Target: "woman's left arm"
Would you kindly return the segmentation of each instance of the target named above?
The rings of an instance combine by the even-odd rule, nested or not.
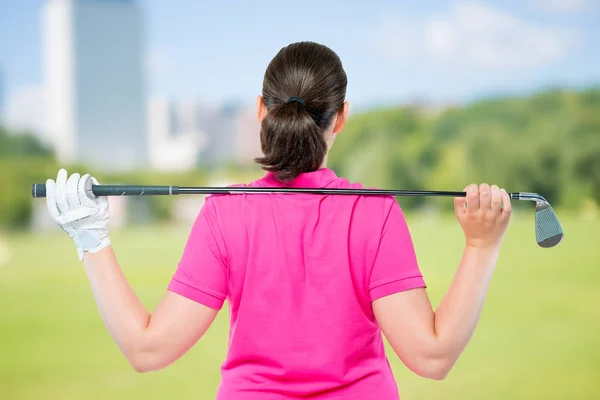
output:
[[[152,371],[166,367],[187,352],[203,335],[216,317],[218,311],[168,290],[152,314],[147,311],[128,283],[117,261],[112,247],[107,247],[96,253],[84,253],[84,264],[101,317],[107,329],[133,368],[138,372]]]

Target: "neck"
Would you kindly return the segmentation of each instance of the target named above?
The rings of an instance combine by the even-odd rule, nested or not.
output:
[[[327,166],[328,156],[330,152],[336,137],[334,136],[336,135],[329,133],[331,134],[326,135],[327,151],[325,155],[321,164],[320,169],[327,168]]]
[[[328,152],[323,159],[323,160],[319,168],[322,169],[327,168]]]

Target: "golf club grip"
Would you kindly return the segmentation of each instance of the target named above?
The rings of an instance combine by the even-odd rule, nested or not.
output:
[[[91,190],[92,194],[97,197],[104,196],[130,196],[153,195],[177,195],[178,193],[179,187],[175,186],[141,186],[119,185],[114,186],[108,185],[92,185]],[[37,198],[46,197],[46,184],[33,184],[32,189],[32,197]]]

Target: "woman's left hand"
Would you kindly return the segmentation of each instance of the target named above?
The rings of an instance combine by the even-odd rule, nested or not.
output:
[[[97,252],[110,245],[108,223],[109,219],[108,202],[106,197],[91,199],[86,191],[93,184],[99,184],[96,179],[87,174],[82,177],[77,173],[72,174],[67,180],[67,173],[66,169],[60,169],[57,175],[56,182],[51,179],[46,180],[47,206],[53,221],[64,229],[74,241],[78,252],[79,259],[83,260],[84,252],[88,251],[92,253]]]

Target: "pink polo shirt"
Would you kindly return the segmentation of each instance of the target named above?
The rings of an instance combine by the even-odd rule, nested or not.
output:
[[[397,292],[425,286],[415,255],[409,231],[400,207],[394,197],[298,194],[236,194],[209,196],[198,215],[177,270],[168,289],[211,308],[220,309],[227,298],[230,315],[229,348],[222,367],[222,380],[216,397],[223,400],[358,399],[392,400],[400,397],[385,351],[382,335],[373,313],[371,301]],[[291,184],[283,185],[270,173],[247,186],[269,186],[362,188],[359,184],[338,177],[329,168],[299,175]]]

